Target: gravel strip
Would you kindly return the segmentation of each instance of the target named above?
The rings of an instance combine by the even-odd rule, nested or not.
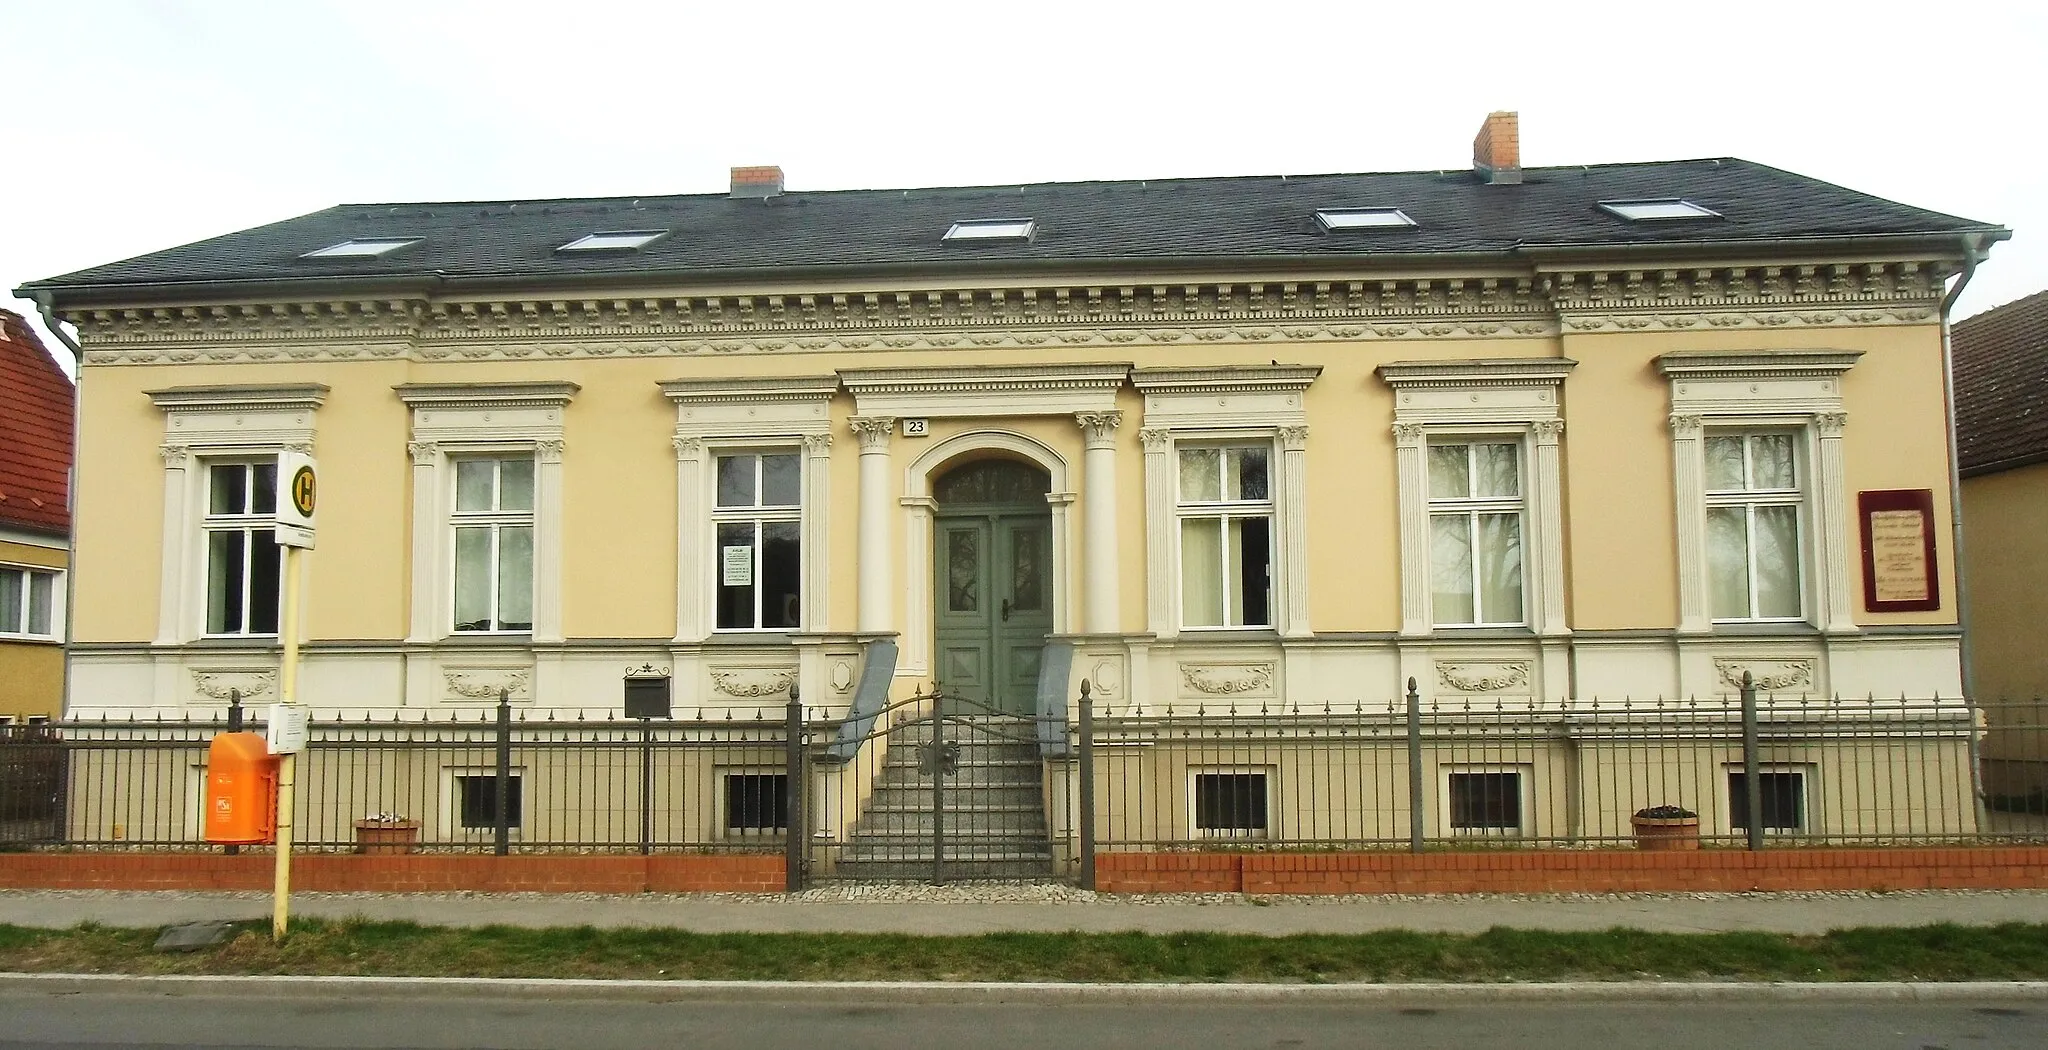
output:
[[[598,893],[496,893],[473,891],[407,894],[295,892],[292,899],[339,903],[399,899],[417,902],[483,900],[504,904],[553,901],[712,902],[770,907],[792,903],[894,904],[921,903],[970,905],[1032,903],[1134,907],[1169,905],[1251,908],[1340,908],[1392,903],[1473,904],[1695,901],[1812,902],[1859,900],[1916,901],[1987,899],[2033,901],[2048,910],[2048,890],[1960,890],[1713,892],[1676,893],[1662,892],[1507,894],[1248,895],[1233,893],[1099,893],[1057,883],[1017,882],[967,882],[938,886],[913,882],[864,882],[823,885],[793,894],[745,893],[606,894]],[[118,899],[233,901],[269,901],[268,891],[0,890],[0,901],[21,904],[47,902],[54,906]]]

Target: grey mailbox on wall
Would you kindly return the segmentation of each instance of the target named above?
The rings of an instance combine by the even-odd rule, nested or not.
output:
[[[624,680],[624,713],[626,717],[641,719],[671,717],[672,677],[666,673],[645,669],[628,673]]]

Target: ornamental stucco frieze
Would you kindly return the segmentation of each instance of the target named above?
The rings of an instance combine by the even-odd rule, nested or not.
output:
[[[408,357],[424,360],[495,360],[712,354],[834,353],[865,350],[1117,346],[1141,342],[1286,342],[1538,336],[1574,331],[1912,324],[1934,319],[1946,270],[1930,263],[1897,261],[1826,265],[1563,271],[1493,276],[950,289],[826,293],[452,301],[418,298],[195,307],[76,310],[66,313],[96,363],[319,361]]]

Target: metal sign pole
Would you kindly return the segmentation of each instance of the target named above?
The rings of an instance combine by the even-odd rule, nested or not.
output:
[[[293,818],[296,754],[287,751],[281,757],[278,780],[275,869],[273,896],[273,938],[281,941],[287,932],[291,855],[294,825]],[[299,652],[299,597],[302,550],[296,546],[284,546],[281,630],[283,650],[280,677],[280,700],[287,705],[295,703]]]

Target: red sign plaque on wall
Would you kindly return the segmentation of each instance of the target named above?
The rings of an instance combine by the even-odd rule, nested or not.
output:
[[[1863,491],[1858,494],[1858,516],[1860,527],[1866,611],[1875,612],[1933,611],[1940,608],[1931,489]]]

